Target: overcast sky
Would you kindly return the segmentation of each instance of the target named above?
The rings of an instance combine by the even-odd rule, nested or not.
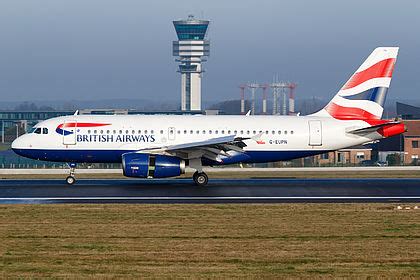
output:
[[[298,82],[297,96],[306,97],[316,96],[326,98],[333,95],[376,46],[400,46],[400,52],[390,92],[391,98],[420,99],[420,1],[359,1],[267,1],[179,0],[175,1],[105,0],[42,0],[38,1],[0,0],[0,96],[3,101],[47,100],[137,98],[180,100],[180,74],[176,72],[177,65],[172,56],[172,40],[177,40],[171,20],[184,18],[192,12],[197,17],[212,20],[208,35],[211,42],[211,56],[204,66],[207,71],[203,77],[203,100],[219,100],[239,98],[238,85],[247,81],[270,82],[277,73],[281,80]]]

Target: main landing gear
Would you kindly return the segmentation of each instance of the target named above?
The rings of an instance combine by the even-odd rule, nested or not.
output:
[[[70,168],[70,174],[66,179],[66,183],[69,185],[73,185],[76,181],[74,174],[75,174],[76,163],[68,163],[68,165]]]
[[[196,171],[193,175],[193,179],[196,185],[199,186],[203,186],[207,185],[208,181],[208,177],[206,173],[202,172],[200,172]]]
[[[206,173],[202,171],[202,164],[201,157],[196,157],[198,158],[193,158],[189,160],[189,167],[195,169],[196,171],[193,175],[193,179],[195,184],[198,186],[203,186],[207,185],[208,181],[208,177]]]

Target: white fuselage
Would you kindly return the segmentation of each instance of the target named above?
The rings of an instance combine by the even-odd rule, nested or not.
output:
[[[171,115],[75,115],[55,118],[40,122],[35,128],[41,128],[40,133],[31,133],[21,136],[14,142],[12,147],[18,154],[35,159],[65,162],[121,162],[121,154],[128,152],[203,141],[215,138],[232,135],[242,138],[246,146],[242,149],[249,156],[245,159],[239,157],[237,162],[268,162],[298,158],[361,144],[383,138],[377,133],[361,136],[347,133],[348,131],[370,126],[363,121],[357,120],[345,121],[327,117],[303,116],[231,116]],[[220,160],[213,163],[235,163],[235,160],[226,161]]]

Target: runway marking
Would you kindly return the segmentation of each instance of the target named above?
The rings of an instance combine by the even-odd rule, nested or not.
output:
[[[41,200],[39,201],[47,200],[335,200],[350,200],[361,199],[378,200],[401,199],[415,199],[420,200],[420,196],[416,196],[384,197],[376,197],[366,196],[356,197],[342,196],[308,197],[283,197],[240,197],[234,196],[236,197],[40,197],[4,198],[0,198],[0,201],[9,200],[13,201],[34,200]]]

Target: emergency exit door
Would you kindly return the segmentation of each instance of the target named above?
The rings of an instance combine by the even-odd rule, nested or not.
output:
[[[175,141],[176,133],[175,127],[169,127],[168,130],[168,139],[173,141],[174,139]]]
[[[309,121],[309,145],[312,146],[321,146],[322,144],[322,125],[321,121],[317,121],[319,120],[315,121]]]

